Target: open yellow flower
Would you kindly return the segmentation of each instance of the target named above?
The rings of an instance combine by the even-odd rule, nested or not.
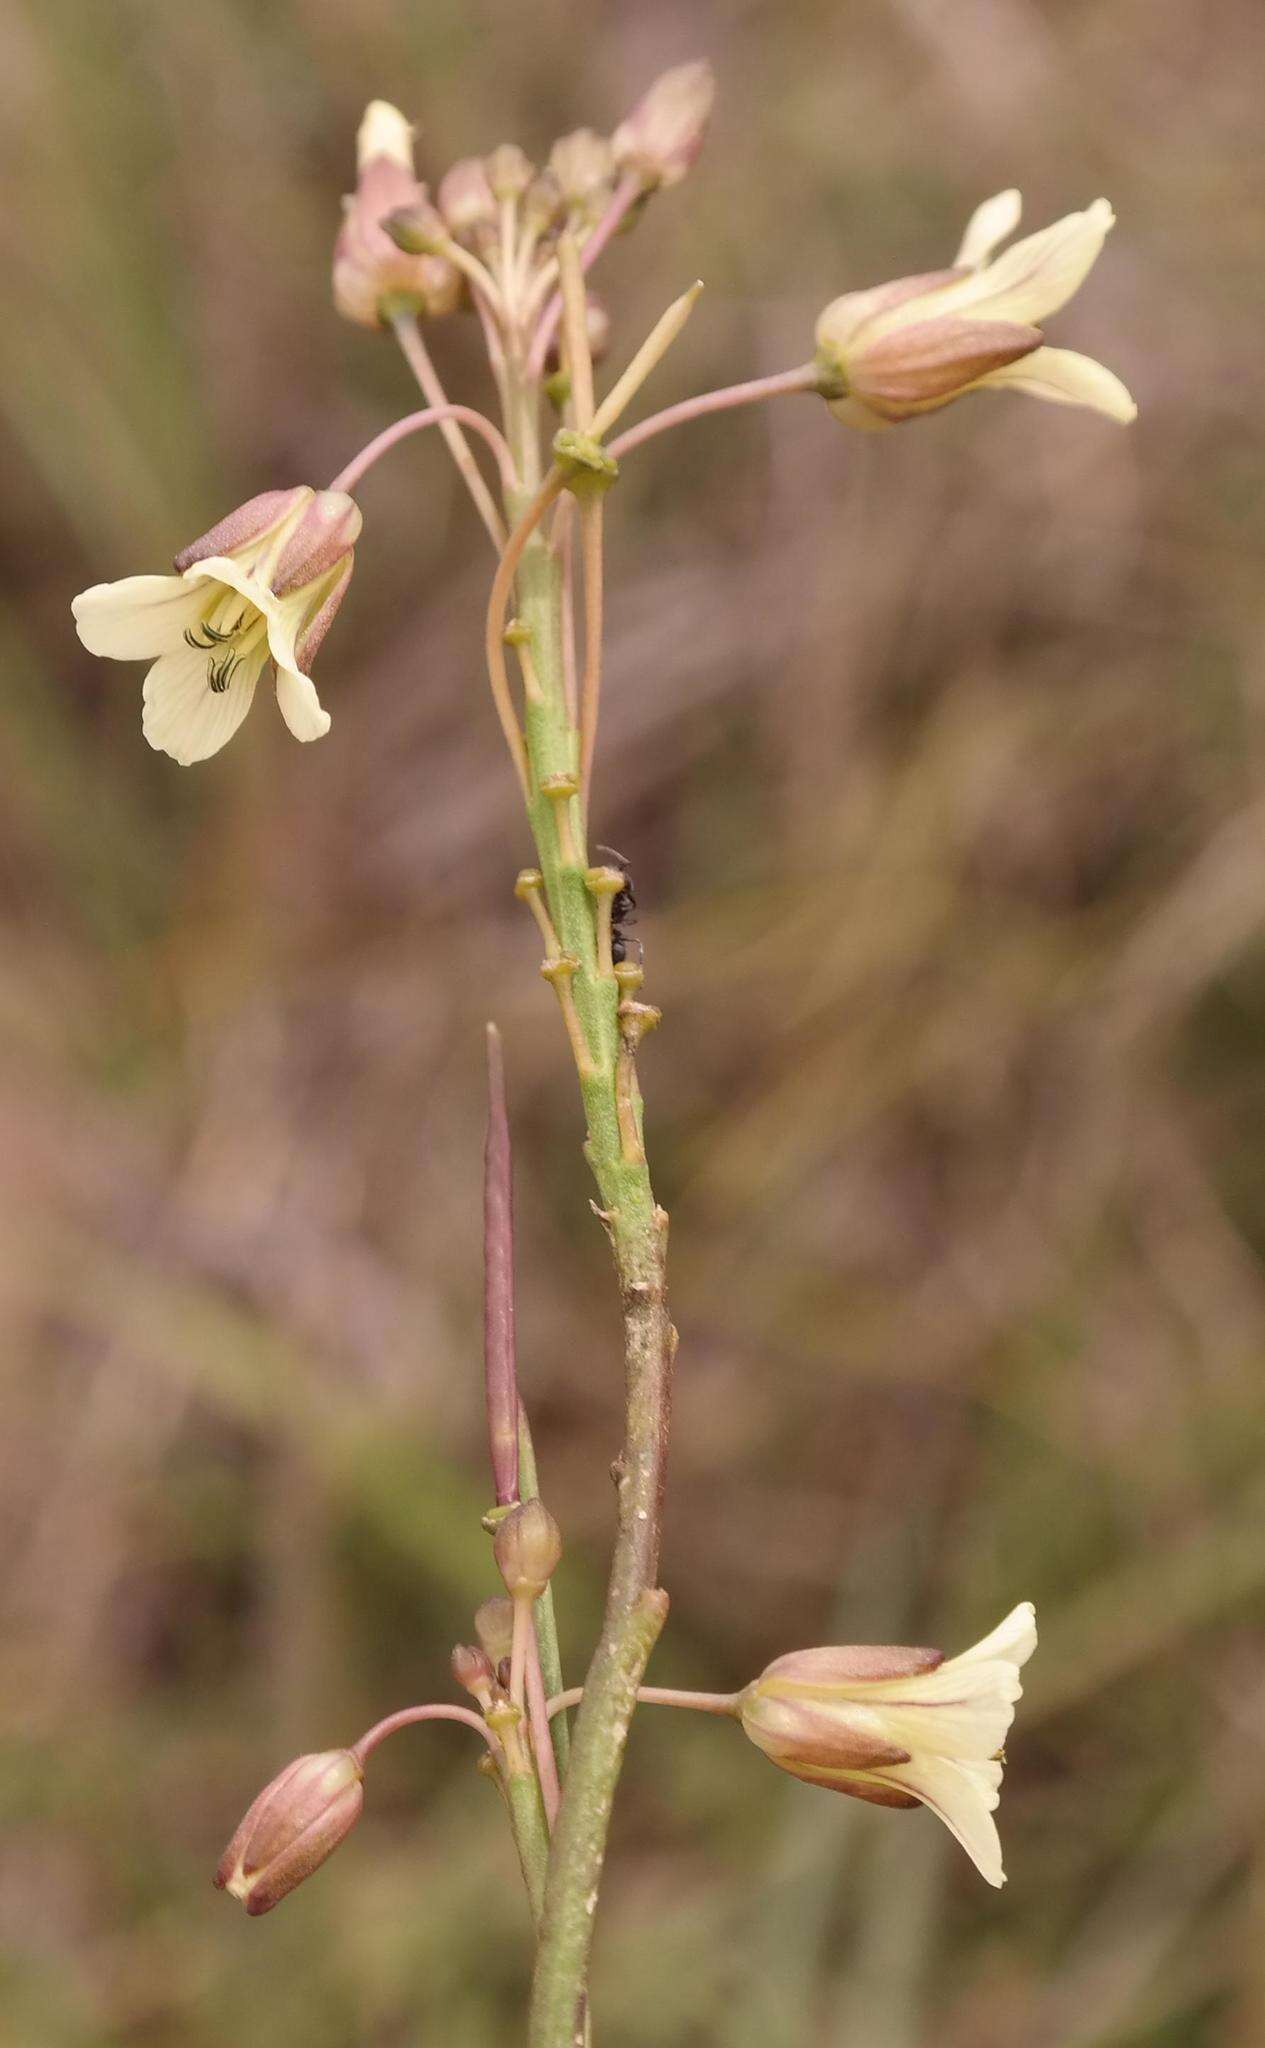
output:
[[[953,268],[845,295],[828,305],[817,323],[819,387],[837,417],[853,425],[877,429],[944,406],[969,391],[985,387],[1010,388],[1059,403],[1089,407],[1123,424],[1136,418],[1136,405],[1121,381],[1102,365],[1076,352],[1046,346],[1040,324],[1074,295],[1099,255],[1115,217],[1105,198],[994,255],[996,248],[1017,226],[1021,211],[1020,193],[1011,189],[983,203],[970,220]]]
[[[803,1779],[878,1804],[903,1807],[925,1804],[943,1820],[991,1885],[1004,1883],[999,1837],[993,1819],[1002,1777],[1001,1750],[1022,1690],[1018,1672],[1035,1649],[1037,1638],[1033,1605],[1027,1602],[1017,1606],[987,1638],[948,1662],[939,1651],[898,1646],[839,1646],[794,1652],[775,1661],[739,1698],[743,1730],[779,1767]]]
[[[289,730],[303,742],[323,736],[331,725],[307,671],[349,583],[362,515],[347,494],[301,486],[253,497],[175,558],[176,575],[142,575],[92,587],[75,598],[72,608],[80,639],[91,652],[118,660],[152,660],[144,687],[143,731],[150,744],[185,766],[208,757],[223,747],[245,717],[264,668],[273,664],[278,705]]]

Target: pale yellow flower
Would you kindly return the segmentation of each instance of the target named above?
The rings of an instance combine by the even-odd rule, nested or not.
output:
[[[990,1884],[1004,1883],[999,1837],[993,1819],[1002,1777],[1001,1750],[1022,1690],[1018,1672],[1034,1650],[1037,1639],[1033,1606],[1025,1601],[976,1646],[946,1662],[939,1651],[889,1646],[839,1646],[795,1652],[776,1660],[739,1698],[744,1731],[778,1766],[803,1779],[885,1806],[927,1805],[944,1821]]]
[[[301,487],[261,494],[241,507],[175,558],[176,575],[142,575],[92,587],[75,598],[72,608],[80,638],[89,651],[112,659],[152,661],[144,686],[143,731],[150,744],[186,766],[222,748],[246,716],[265,666],[273,665],[278,706],[290,731],[303,742],[323,736],[330,724],[307,670],[349,583],[362,515],[346,493]]]
[[[1136,417],[1135,402],[1115,374],[1085,355],[1045,345],[1041,323],[1072,298],[1097,259],[1115,217],[1105,198],[1014,244],[998,256],[993,253],[1019,222],[1021,195],[1011,189],[983,203],[969,223],[953,268],[842,296],[824,310],[817,325],[819,384],[836,416],[854,425],[876,429],[939,408],[970,391],[984,387],[1011,388],[1059,403],[1088,407],[1124,424]]]

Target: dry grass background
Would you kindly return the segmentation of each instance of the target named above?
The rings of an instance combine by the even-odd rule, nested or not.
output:
[[[320,664],[333,735],[300,751],[264,702],[226,755],[186,774],[140,743],[139,671],[91,662],[69,631],[71,592],[163,559],[249,492],[327,474],[412,395],[390,347],[332,317],[325,268],[362,102],[384,90],[425,122],[424,161],[615,119],[664,63],[710,53],[722,99],[705,159],[606,265],[617,330],[629,343],[696,273],[710,289],[650,402],[802,359],[815,310],[844,287],[942,262],[979,197],[1020,181],[1034,226],[1106,191],[1122,225],[1057,337],[1115,365],[1143,405],[1137,429],[987,397],[871,445],[800,400],[648,446],[611,503],[611,684],[597,820],[638,873],[650,992],[667,1016],[643,1063],[683,1341],[659,1682],[735,1685],[783,1648],[842,1635],[968,1641],[1028,1594],[1044,1618],[1001,1811],[1011,1886],[995,1898],[929,1818],[862,1810],[779,1778],[729,1728],[647,1713],[637,1723],[610,1867],[597,1975],[602,2048],[1222,2048],[1264,2039],[1264,1283],[1265,761],[1259,88],[1265,20],[1247,0],[877,0],[871,6],[403,0],[10,0],[4,16],[3,610],[0,1016],[4,1837],[0,1853],[0,2038],[24,2048],[385,2048],[514,2040],[527,1951],[508,1843],[459,1730],[418,1731],[383,1753],[362,1829],[319,1880],[258,1926],[212,1896],[208,1873],[238,1811],[279,1762],[446,1687],[446,1651],[488,1590],[478,1372],[481,1022],[506,1030],[517,1128],[522,1349],[548,1494],[568,1530],[561,1609],[577,1671],[599,1601],[619,1403],[611,1275],[588,1209],[572,1076],[511,876],[526,854],[479,667],[485,543],[435,445],[414,444],[372,476],[356,585]],[[452,387],[481,392],[471,334],[454,323],[434,343]]]

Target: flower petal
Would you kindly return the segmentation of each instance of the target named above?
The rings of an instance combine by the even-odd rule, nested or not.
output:
[[[1078,352],[1044,346],[1021,361],[994,369],[979,380],[980,386],[1005,386],[1052,402],[1091,408],[1122,424],[1130,424],[1137,416],[1137,405],[1120,379],[1098,362]]]
[[[210,757],[226,744],[248,712],[266,656],[262,643],[235,668],[225,689],[217,692],[210,688],[208,654],[201,650],[187,649],[163,655],[148,672],[144,687],[143,733],[150,744],[185,765]]]
[[[194,589],[180,576],[140,575],[94,586],[73,598],[72,611],[80,640],[93,654],[121,660],[147,659],[179,649],[185,631],[196,626],[205,609],[206,593]]]
[[[275,602],[268,615],[268,636],[269,648],[276,667],[276,696],[284,721],[294,736],[301,741],[310,741],[325,736],[332,721],[321,705],[313,683],[300,669],[296,652],[295,639],[307,607],[305,594],[301,592],[289,599]]]
[[[981,203],[971,215],[955,260],[956,265],[974,269],[988,261],[996,247],[1015,231],[1022,216],[1022,198],[1018,189],[1010,188]]]
[[[847,425],[868,433],[878,433],[888,430],[893,423],[868,410],[858,399],[846,395],[843,399],[828,401],[829,410],[835,418]]]
[[[974,309],[983,317],[1022,324],[1039,324],[1070,300],[1092,267],[1116,218],[1109,203],[1100,197],[1085,211],[1075,213],[1020,241],[966,279],[947,288],[937,301],[937,312],[947,314]]]
[[[947,1759],[918,1757],[908,1765],[895,1766],[876,1775],[915,1795],[941,1819],[959,1841],[987,1882],[998,1888],[1005,1882],[999,1837],[992,1813],[998,1803],[1002,1769],[1000,1763],[956,1763]]]
[[[1027,1662],[1038,1644],[1034,1604],[1026,1600],[1010,1611],[992,1632],[975,1645],[951,1659],[940,1669],[957,1671],[968,1664],[989,1663],[1004,1659],[1019,1667]]]
[[[301,741],[310,741],[324,736],[330,728],[331,718],[321,705],[313,683],[297,669],[278,665],[276,676],[276,697],[284,720],[292,734]]]

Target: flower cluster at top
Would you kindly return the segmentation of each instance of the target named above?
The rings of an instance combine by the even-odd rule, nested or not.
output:
[[[432,194],[415,174],[413,126],[392,104],[372,101],[359,128],[357,188],[347,199],[333,258],[333,295],[339,312],[363,327],[392,332],[428,404],[384,429],[322,492],[303,485],[256,496],[175,558],[176,576],[137,576],[84,591],[72,607],[82,642],[98,655],[151,662],[144,686],[144,737],[183,765],[217,753],[244,719],[261,676],[270,670],[284,722],[301,741],[321,737],[330,726],[307,670],[348,586],[361,515],[348,494],[370,465],[407,433],[438,425],[509,579],[526,508],[541,480],[540,410],[547,397],[566,437],[567,490],[603,490],[617,472],[614,459],[658,433],[711,413],[792,393],[817,395],[845,423],[875,432],[911,420],[982,388],[1011,389],[1129,423],[1137,409],[1120,379],[1090,358],[1046,343],[1041,323],[1072,297],[1096,262],[1115,217],[1103,198],[996,253],[1020,223],[1020,194],[1009,189],[977,208],[951,266],[836,297],[817,320],[814,354],[794,367],[685,400],[602,443],[690,312],[698,287],[677,301],[595,411],[591,368],[608,347],[610,320],[586,280],[602,251],[638,218],[652,193],[680,183],[701,150],[714,98],[709,66],[696,61],[663,74],[608,137],[583,128],[556,141],[541,167],[511,143],[451,165]],[[464,309],[481,322],[502,421],[448,400],[423,337],[423,326]],[[497,674],[492,691],[522,781],[523,751]],[[468,432],[493,453],[497,474],[491,485],[473,454]]]
[[[347,200],[333,265],[334,304],[347,318],[371,327],[389,326],[403,314],[430,318],[472,305],[484,321],[494,368],[501,384],[518,357],[517,374],[529,386],[557,362],[559,238],[566,231],[576,238],[585,271],[654,191],[682,180],[701,150],[714,93],[710,68],[693,62],[663,75],[609,138],[585,127],[556,141],[540,169],[514,144],[501,145],[488,156],[459,159],[442,177],[433,197],[414,174],[413,129],[398,110],[382,100],[370,103],[359,130],[357,192]],[[609,319],[599,302],[589,295],[588,319],[590,355],[600,359],[609,338]]]

